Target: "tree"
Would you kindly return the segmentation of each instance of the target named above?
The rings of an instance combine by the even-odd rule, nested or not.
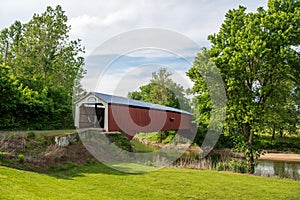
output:
[[[157,72],[152,72],[152,78],[149,84],[139,87],[140,91],[129,92],[128,97],[133,99],[167,106],[185,110],[190,111],[189,101],[185,96],[185,92],[182,85],[176,83],[171,79],[172,73],[168,72],[166,68],[162,68]]]
[[[1,113],[0,120],[1,122],[0,127],[6,127],[10,126],[11,123],[13,123],[13,117],[12,112],[16,109],[16,105],[19,103],[20,93],[17,86],[17,82],[15,78],[16,77],[13,77],[11,72],[11,68],[3,64],[1,65],[0,66],[0,94],[1,92],[0,101],[0,107]]]
[[[73,88],[75,77],[83,73],[82,67],[83,63],[83,58],[77,55],[85,51],[80,44],[80,40],[70,41],[68,33],[71,27],[67,25],[67,17],[61,7],[57,6],[54,10],[52,7],[47,7],[46,11],[40,15],[35,13],[33,17],[28,23],[22,25],[20,22],[16,22],[8,29],[4,29],[1,34],[3,41],[11,40],[8,63],[12,68],[15,75],[21,77],[23,83],[31,88],[41,91],[42,87],[59,87],[63,85],[70,95]]]
[[[210,57],[207,62],[214,62],[219,69],[225,85],[227,101],[227,115],[224,132],[237,135],[241,139],[240,144],[248,161],[250,168],[249,172],[254,173],[254,160],[255,156],[259,156],[259,152],[254,143],[255,134],[262,130],[265,123],[269,123],[268,119],[275,114],[281,115],[288,110],[281,105],[292,103],[291,98],[292,91],[297,87],[297,80],[299,80],[300,68],[299,63],[299,55],[295,50],[294,46],[299,46],[300,29],[299,25],[300,17],[300,2],[292,0],[269,0],[267,11],[260,7],[255,13],[246,13],[246,8],[241,6],[236,9],[230,10],[226,13],[224,21],[219,32],[208,37],[212,44],[211,49],[200,52],[195,59],[193,67],[189,70],[187,74],[195,84],[193,88],[193,92],[198,95],[195,101],[202,99],[206,99],[196,109],[200,112],[200,116],[208,121],[211,103],[207,96],[207,88],[202,84],[206,84],[199,75],[199,68],[203,67],[204,60],[200,58],[208,54]],[[280,103],[276,103],[278,94],[280,94]],[[293,106],[288,106],[288,108],[293,108]]]
[[[22,94],[20,98],[19,109],[15,113],[22,125],[15,124],[15,126],[25,128],[29,126],[40,129],[51,128],[65,128],[72,127],[72,113],[71,109],[73,89],[74,85],[77,86],[84,73],[83,67],[84,59],[79,55],[84,52],[79,39],[70,41],[69,36],[70,27],[67,23],[67,17],[60,6],[56,6],[55,8],[47,7],[45,12],[41,14],[34,14],[32,19],[27,23],[23,24],[17,21],[8,28],[3,29],[0,34],[0,51],[2,55],[7,55],[7,60],[6,64],[11,67],[11,71],[18,82],[18,88]],[[33,122],[38,116],[44,120],[40,119]],[[7,42],[9,42],[9,47],[7,52]],[[5,93],[2,98],[6,98]],[[38,112],[39,115],[33,114]],[[1,61],[4,63],[3,57]]]

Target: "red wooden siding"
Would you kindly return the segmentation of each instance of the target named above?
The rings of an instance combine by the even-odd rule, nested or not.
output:
[[[169,130],[190,129],[191,127],[192,115],[183,114],[169,111],[156,110],[152,109],[151,112],[148,108],[132,107],[123,105],[111,104],[108,107],[108,131],[122,131],[128,134],[133,136],[135,134],[139,132],[154,132],[158,131]]]

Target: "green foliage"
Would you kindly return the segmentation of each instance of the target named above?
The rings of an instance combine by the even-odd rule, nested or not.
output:
[[[31,131],[27,133],[27,138],[35,138],[36,136],[35,132]]]
[[[166,136],[166,138],[161,142],[164,144],[168,144],[169,143],[174,139],[175,135],[174,134],[170,134]]]
[[[176,131],[163,131],[159,132],[155,132],[145,133],[140,133],[135,136],[137,138],[142,140],[149,141],[156,143],[161,143],[166,144],[172,142],[176,134]]]
[[[20,95],[21,95],[19,90],[18,89],[18,84],[16,80],[12,75],[11,68],[2,64],[1,66],[0,64],[0,91],[1,95],[0,102],[0,108],[1,112],[0,119],[1,123],[0,124],[0,128],[8,126],[13,122],[13,113],[16,109],[19,102]]]
[[[8,138],[13,139],[15,138],[15,134],[9,134]]]
[[[18,154],[17,158],[18,156],[18,161],[21,165],[22,164],[25,162],[25,156],[22,154]]]
[[[31,20],[27,23],[23,24],[17,21],[8,28],[4,28],[0,33],[0,55],[8,54],[6,65],[1,65],[0,74],[0,91],[2,94],[0,101],[1,110],[3,114],[0,118],[0,129],[54,129],[71,128],[73,123],[71,107],[73,87],[76,81],[80,80],[84,73],[82,66],[84,61],[80,54],[84,52],[84,48],[80,44],[80,40],[70,41],[69,36],[70,27],[67,23],[67,16],[60,6],[53,8],[48,6],[43,14],[34,14]],[[6,50],[7,41],[11,42],[7,53]],[[4,63],[4,61],[1,56],[0,62]]]
[[[293,132],[299,120],[299,105],[295,99],[295,91],[299,89],[300,59],[299,53],[295,47],[299,46],[300,30],[299,22],[300,20],[300,5],[299,1],[287,0],[269,0],[268,5],[268,9],[258,8],[256,12],[246,13],[246,8],[241,6],[239,8],[230,10],[226,13],[224,21],[218,33],[208,36],[213,46],[208,50],[204,49],[196,56],[193,67],[189,70],[187,74],[195,84],[191,91],[197,96],[194,99],[195,105],[196,121],[203,127],[207,127],[210,122],[210,113],[212,109],[212,105],[207,86],[202,76],[201,72],[206,70],[210,65],[216,65],[220,71],[225,87],[227,102],[227,115],[224,132],[227,134],[236,134],[241,136],[237,138],[238,148],[242,149],[247,157],[253,172],[254,168],[254,158],[259,153],[254,140],[256,134],[262,132],[270,127],[276,132],[283,130],[289,130]]]
[[[133,151],[132,148],[130,141],[126,138],[124,134],[110,134],[110,137],[114,138],[112,139],[114,144],[124,150],[129,151]]]
[[[249,167],[248,163],[244,160],[238,159],[232,159],[231,161],[227,162],[220,162],[216,163],[216,164],[213,169],[219,171],[230,171],[240,173],[248,173],[249,171]]]
[[[270,150],[285,151],[299,153],[300,151],[300,136],[288,136],[281,138],[279,138],[279,137],[273,140],[272,141],[271,136],[267,136],[263,135],[264,136],[260,136],[260,140],[258,142],[259,147],[264,150]]]
[[[160,139],[160,136],[158,132],[152,132],[148,133],[139,133],[135,135],[135,139],[136,138],[143,140],[154,142],[157,142],[158,143]]]
[[[128,97],[132,99],[139,100],[152,103],[163,105],[189,111],[191,110],[188,99],[185,96],[185,92],[182,86],[176,83],[171,79],[172,73],[168,72],[166,68],[162,68],[157,72],[152,72],[152,78],[149,84],[140,87],[138,91],[129,92]]]

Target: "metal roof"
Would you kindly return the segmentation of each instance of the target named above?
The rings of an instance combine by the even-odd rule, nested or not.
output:
[[[106,94],[94,92],[93,94],[97,97],[101,99],[105,102],[109,104],[115,104],[133,106],[145,108],[161,110],[174,112],[181,113],[185,114],[192,115],[191,113],[186,111],[170,107],[156,104],[145,102],[140,101],[127,98],[123,97]]]

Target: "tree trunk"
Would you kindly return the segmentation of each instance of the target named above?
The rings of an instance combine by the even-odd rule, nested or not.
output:
[[[248,144],[249,144],[246,149],[246,156],[245,154],[249,167],[249,173],[253,174],[254,172],[254,167],[255,167],[254,163],[253,140],[254,132],[252,131],[249,123],[245,123],[244,125],[243,123],[243,133],[247,136],[248,140]]]
[[[280,132],[280,138],[283,138],[283,129],[281,127]]]
[[[249,168],[249,173],[253,174],[255,169],[253,168],[255,168],[254,159],[254,154],[253,150],[254,152],[253,145],[253,138],[254,134],[253,131],[248,130],[250,131],[249,138],[248,143],[249,141],[248,152],[249,152],[248,161],[250,169]]]
[[[275,133],[276,133],[275,129],[275,125],[274,123],[272,134],[272,138],[270,139],[274,140],[275,138]]]
[[[163,135],[162,131],[159,131],[159,143],[162,143],[162,133]]]

